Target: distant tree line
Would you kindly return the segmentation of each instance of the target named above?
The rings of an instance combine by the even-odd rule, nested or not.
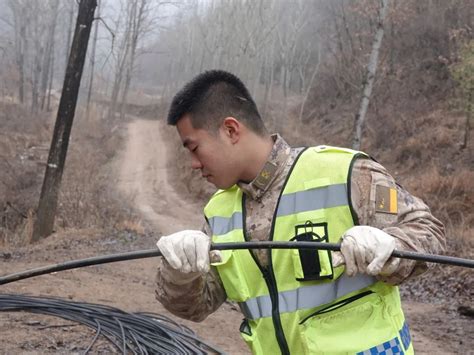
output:
[[[219,67],[234,72],[247,83],[265,115],[272,101],[282,102],[281,116],[285,117],[292,108],[301,121],[310,120],[317,114],[313,105],[322,100],[332,103],[335,99],[360,97],[378,21],[382,0],[208,0],[100,0],[95,23],[82,92],[89,108],[91,99],[108,102],[107,118],[122,117],[131,87],[150,87],[166,100],[185,82],[201,71]],[[77,10],[77,2],[73,0],[0,0],[0,91],[30,106],[33,112],[50,107],[50,93],[62,83]],[[378,73],[374,83],[375,90],[384,79],[399,80],[404,67],[430,65],[428,61],[445,61],[449,64],[456,62],[464,46],[473,36],[472,22],[473,8],[471,0],[406,0],[389,2],[384,28],[384,39],[380,49]]]
[[[277,100],[286,103],[297,100],[299,104],[298,115],[301,120],[311,119],[314,115],[313,106],[307,104],[307,99],[316,100],[320,97],[329,99],[359,96],[366,76],[366,70],[378,22],[378,14],[382,2],[378,0],[292,0],[213,0],[207,1],[189,0],[180,5],[168,27],[161,31],[153,49],[161,54],[145,57],[141,63],[147,68],[142,77],[146,81],[161,85],[163,97],[169,97],[179,87],[197,73],[210,68],[222,68],[232,71],[245,81],[265,112],[270,102]],[[443,58],[449,61],[455,61],[459,51],[461,41],[472,39],[472,24],[473,6],[470,0],[407,0],[390,2],[385,23],[385,35],[380,54],[379,79],[374,84],[386,77],[395,80],[402,67],[428,65],[428,61]]]
[[[0,18],[0,60],[1,94],[31,107],[32,113],[51,109],[51,95],[60,92],[65,71],[78,9],[78,2],[74,0],[0,0]],[[136,60],[145,51],[142,41],[158,27],[159,9],[166,2],[155,0],[99,0],[94,29],[91,38],[91,50],[88,54],[88,65],[85,71],[87,78],[81,89],[83,99],[87,100],[87,112],[93,97],[110,102],[107,115],[110,119],[118,112],[123,119],[123,109],[137,66]]]

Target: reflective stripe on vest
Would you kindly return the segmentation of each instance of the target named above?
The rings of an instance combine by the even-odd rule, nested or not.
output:
[[[277,217],[289,215],[301,212],[329,208],[348,204],[347,195],[346,184],[336,184],[320,188],[301,191],[283,195],[282,194],[277,213]],[[229,218],[219,216],[213,217],[209,219],[209,224],[214,235],[224,235],[236,229],[242,229],[242,212],[236,212]]]
[[[235,229],[243,229],[242,220],[242,212],[236,212],[229,218],[217,216],[209,219],[209,224],[212,230],[213,235],[222,235],[226,234]]]
[[[337,184],[324,187],[313,189],[282,195],[278,208],[277,216],[279,217],[306,211],[330,208],[333,207],[347,205],[348,203],[346,184]]]
[[[358,275],[354,277],[343,276],[333,282],[301,287],[293,290],[283,291],[278,294],[278,303],[280,313],[290,312],[317,307],[331,302],[349,293],[365,288],[377,282],[373,277],[366,275]],[[269,295],[264,295],[239,303],[242,312],[247,319],[254,320],[272,316],[272,303]]]

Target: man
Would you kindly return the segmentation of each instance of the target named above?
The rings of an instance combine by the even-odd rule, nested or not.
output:
[[[161,238],[157,244],[163,255],[158,269],[156,297],[169,311],[184,318],[200,322],[228,299],[238,303],[245,317],[240,329],[243,338],[255,354],[348,353],[372,354],[379,353],[413,353],[409,331],[401,307],[397,284],[426,270],[427,264],[390,257],[394,249],[437,254],[444,249],[444,226],[433,217],[425,204],[399,186],[383,167],[363,153],[336,147],[291,148],[279,135],[268,135],[252,97],[240,80],[231,74],[223,71],[209,71],[197,76],[174,97],[168,116],[168,123],[176,126],[184,146],[191,154],[192,168],[201,170],[202,176],[219,188],[205,208],[206,224],[202,231],[182,231]],[[338,242],[342,239],[341,252],[284,250],[222,251],[218,262],[209,263],[210,241],[218,243],[268,240]]]

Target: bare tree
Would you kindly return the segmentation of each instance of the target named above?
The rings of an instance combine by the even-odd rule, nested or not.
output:
[[[34,225],[33,232],[32,241],[36,241],[51,234],[53,230],[61,182],[75,110],[87,49],[90,34],[96,6],[96,0],[81,0],[79,8],[75,31],[65,78],[49,155],[36,218]]]
[[[72,33],[74,24],[73,21],[75,9],[75,1],[68,0],[68,17],[67,15],[68,20],[66,25],[67,29],[66,36],[65,57],[66,61],[65,66],[67,69],[69,54],[71,43]]]
[[[29,43],[27,33],[27,27],[29,23],[29,13],[27,4],[25,1],[17,0],[10,0],[8,4],[13,15],[15,36],[15,54],[18,73],[19,77],[18,90],[18,96],[21,103],[25,102],[25,76],[26,66],[25,59]]]
[[[132,21],[131,16],[126,16],[131,14],[130,8],[133,8],[129,2],[124,9],[123,3],[121,3],[122,7],[116,22],[116,28],[115,32],[117,36],[121,34],[119,41],[119,45],[116,51],[115,56],[116,60],[114,77],[112,86],[112,90],[108,114],[108,119],[111,119],[115,114],[118,99],[123,80],[125,66],[129,49],[130,51],[129,41],[131,22]],[[122,32],[119,28],[123,28]]]
[[[94,74],[95,63],[96,49],[98,34],[98,28],[99,22],[100,21],[96,20],[94,31],[93,39],[90,57],[90,75],[89,80],[87,97],[86,106],[86,116],[88,120],[90,117],[90,106],[92,94]],[[97,13],[97,18],[100,18],[101,2],[98,0]]]
[[[122,119],[124,115],[124,109],[127,102],[127,98],[134,73],[136,69],[136,60],[143,52],[140,48],[141,43],[157,24],[159,7],[169,2],[163,1],[137,0],[131,0],[122,2],[122,7],[116,22],[116,28],[115,32],[118,40],[118,46],[114,49],[115,67],[109,108],[107,117],[111,119],[118,110]]]
[[[374,80],[377,67],[379,53],[384,33],[384,23],[385,17],[389,4],[389,0],[381,0],[377,28],[367,69],[367,76],[363,86],[362,98],[359,110],[356,116],[355,116],[354,131],[355,132],[352,146],[354,150],[359,150],[361,145],[362,133],[363,128],[368,107],[370,100]]]
[[[132,2],[131,21],[129,43],[130,50],[129,50],[127,59],[125,76],[124,81],[124,85],[122,91],[120,113],[120,118],[123,119],[125,112],[125,106],[132,78],[133,70],[134,72],[138,45],[140,40],[147,30],[146,26],[146,22],[150,14],[149,4],[148,0],[133,0]]]
[[[303,116],[305,105],[307,101],[310,91],[313,85],[313,83],[319,71],[321,62],[321,48],[319,45],[318,52],[318,57],[317,62],[314,69],[309,82],[305,90],[299,114],[299,121],[303,121]]]
[[[46,18],[47,8],[47,3],[35,1],[30,4],[32,8],[31,24],[29,36],[32,40],[32,48],[33,50],[31,58],[32,61],[31,66],[32,75],[31,73],[31,113],[37,113],[39,107],[40,89],[40,81],[42,74],[46,69],[43,65],[43,57],[45,53],[45,46],[44,35],[47,31],[48,23],[42,20]]]
[[[48,84],[48,80],[51,78],[50,73],[53,69],[52,65],[53,61],[54,53],[54,46],[56,23],[58,12],[59,0],[53,0],[52,5],[49,10],[49,24],[48,33],[46,41],[46,49],[44,53],[42,68],[42,74],[40,91],[41,99],[41,109],[45,109],[45,103],[47,92]]]
[[[14,38],[14,50],[13,54],[15,59],[18,84],[17,88],[19,101],[23,103],[29,102],[32,112],[45,108],[47,91],[54,77],[54,55],[57,48],[62,49],[64,45],[60,38],[56,38],[56,29],[58,22],[63,26],[63,16],[60,16],[64,9],[59,0],[9,0],[7,4],[12,20],[10,24]]]
[[[50,64],[49,75],[49,80],[47,98],[47,105],[46,107],[47,111],[51,111],[51,95],[55,70],[55,64],[54,66],[55,58],[55,54],[54,56],[55,48],[55,44],[53,41],[51,48],[51,52],[52,52]]]

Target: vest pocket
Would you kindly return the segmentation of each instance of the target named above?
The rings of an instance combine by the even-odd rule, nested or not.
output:
[[[253,354],[264,354],[261,343],[257,337],[257,336],[256,332],[253,332],[247,319],[243,319],[243,320],[240,326],[240,332],[241,336],[244,340],[251,350]]]
[[[350,298],[354,300],[348,303],[343,300],[304,319],[301,324],[301,330],[306,341],[310,353],[321,354],[352,354],[365,351],[373,347],[397,338],[398,332],[388,312],[384,300],[376,293],[369,291]]]
[[[303,250],[293,249],[292,254],[293,264],[295,272],[295,279],[298,281],[310,281],[326,279],[333,279],[333,271],[330,251],[320,250]],[[327,223],[313,223],[308,220],[305,224],[297,225],[295,227],[295,235],[290,241],[297,241],[328,242]]]
[[[245,277],[245,273],[243,273],[244,267],[241,263],[242,258],[236,257],[235,253],[250,253],[246,250],[226,250],[221,252],[221,261],[216,263],[211,263],[211,265],[217,267],[217,270],[222,281],[228,298],[239,303],[246,300],[250,297],[250,294],[247,286],[248,282]]]

